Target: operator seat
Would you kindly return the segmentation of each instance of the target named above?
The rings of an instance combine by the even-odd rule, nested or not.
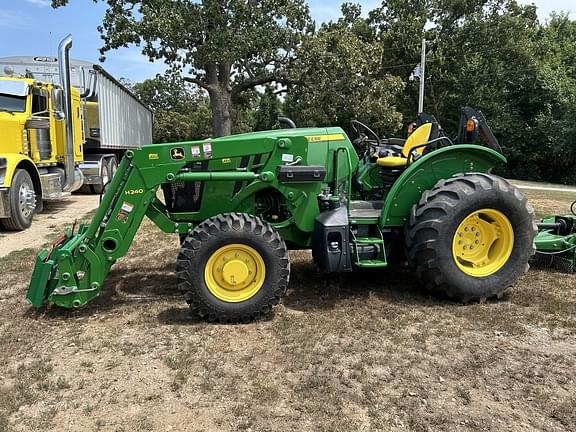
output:
[[[397,169],[403,169],[412,162],[421,157],[424,152],[429,141],[436,139],[440,136],[440,129],[437,122],[428,122],[419,126],[408,138],[405,142],[400,152],[398,146],[390,146],[380,150],[376,164],[384,168]]]

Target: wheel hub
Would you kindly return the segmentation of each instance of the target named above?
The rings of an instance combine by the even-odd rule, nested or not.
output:
[[[23,217],[28,218],[36,207],[36,202],[35,193],[28,183],[22,183],[19,190],[19,208],[20,212]]]
[[[453,241],[453,256],[456,263],[463,272],[471,276],[480,277],[488,276],[496,272],[505,265],[511,255],[514,242],[514,231],[509,220],[502,212],[492,209],[484,209],[473,212],[462,221],[456,230]]]
[[[234,260],[225,264],[222,270],[222,275],[225,282],[232,286],[241,285],[245,284],[248,278],[250,272],[248,266],[245,262],[238,260]]]
[[[240,302],[245,301],[253,297],[259,291],[263,284],[265,279],[265,264],[260,254],[252,247],[242,244],[229,244],[217,250],[209,257],[205,269],[205,280],[208,290],[216,297],[221,300],[228,302]]]

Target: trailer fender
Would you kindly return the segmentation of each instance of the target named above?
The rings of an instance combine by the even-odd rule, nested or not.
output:
[[[401,174],[392,187],[385,200],[379,223],[381,228],[393,226],[403,226],[408,219],[412,206],[417,203],[424,192],[431,189],[439,180],[449,178],[457,174],[475,172],[489,173],[494,167],[506,163],[506,158],[501,154],[489,148],[476,145],[455,145],[436,150],[425,155],[413,163]]]

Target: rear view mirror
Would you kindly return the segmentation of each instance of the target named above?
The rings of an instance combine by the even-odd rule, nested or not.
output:
[[[54,112],[54,113],[59,112],[63,112],[63,90],[59,88],[54,88],[52,91],[52,108]]]

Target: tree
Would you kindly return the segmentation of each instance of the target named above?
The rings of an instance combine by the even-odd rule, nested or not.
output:
[[[199,92],[177,75],[158,75],[153,79],[149,79],[131,86],[131,88],[138,97],[154,111],[153,141],[159,143],[180,141],[203,138],[211,135],[211,115],[209,106],[206,96]]]
[[[454,137],[459,118],[459,107],[470,105],[479,108],[484,112],[508,159],[508,165],[500,173],[517,178],[566,182],[574,179],[574,170],[569,168],[576,163],[573,122],[569,120],[575,113],[576,90],[574,56],[576,25],[566,17],[552,17],[547,24],[539,24],[535,5],[521,6],[514,0],[389,0],[369,14],[369,21],[384,52],[380,76],[393,72],[405,78],[420,60],[420,39],[423,34],[428,42],[425,111],[436,116],[449,134]],[[417,85],[408,85],[404,101],[399,100],[398,105],[405,117],[415,117],[416,111]]]
[[[404,84],[399,78],[388,74],[377,75],[382,57],[382,47],[376,43],[374,31],[361,16],[361,6],[345,3],[342,7],[343,17],[336,22],[324,23],[315,36],[304,41],[298,52],[297,68],[301,71],[305,85],[290,88],[286,100],[286,110],[288,115],[295,120],[298,125],[309,126],[339,125],[349,130],[351,120],[357,119],[367,123],[381,132],[389,133],[397,130],[401,124],[402,118],[395,105]]]
[[[100,51],[103,56],[110,50],[135,44],[143,47],[142,51],[151,61],[163,60],[173,72],[183,72],[185,80],[206,90],[210,99],[210,106],[213,117],[213,131],[216,136],[231,134],[232,128],[232,115],[233,105],[246,91],[263,84],[274,82],[285,84],[299,82],[299,77],[292,74],[290,66],[294,59],[294,51],[305,35],[313,30],[308,8],[303,0],[93,0],[107,2],[107,8],[103,23],[99,28],[104,43]],[[70,0],[52,0],[52,7],[65,6]]]
[[[267,86],[264,93],[260,97],[258,109],[255,114],[255,123],[254,130],[259,131],[272,129],[276,125],[280,110],[280,102],[272,87]]]

